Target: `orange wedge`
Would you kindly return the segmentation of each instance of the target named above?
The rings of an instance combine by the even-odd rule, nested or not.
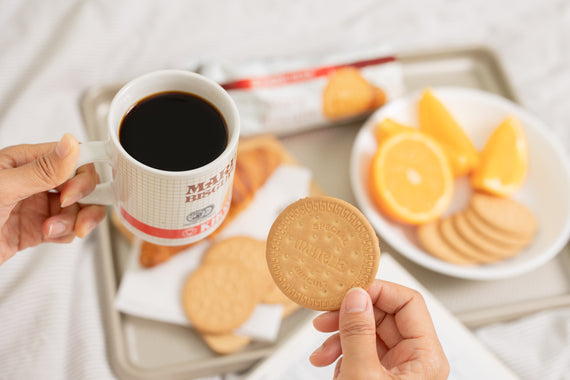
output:
[[[420,126],[420,130],[436,139],[444,148],[450,160],[455,176],[460,176],[468,174],[474,169],[478,162],[478,154],[471,141],[448,110],[445,107],[433,94],[430,90],[425,90],[419,102],[418,109]]]
[[[370,171],[369,191],[374,202],[380,210],[390,217],[401,222],[415,225],[429,222],[438,218],[447,208],[452,198],[454,183],[452,173],[447,158],[441,148],[431,137],[416,131],[405,131],[389,137],[380,145],[372,160]]]
[[[399,123],[389,118],[385,118],[374,126],[374,134],[377,142],[380,144],[385,140],[390,137],[398,133],[405,132],[411,132],[418,131],[418,129],[408,126]]]
[[[387,117],[377,124],[374,129],[374,134],[377,142],[380,144],[389,137],[397,133],[419,131],[417,128],[401,124]],[[443,150],[447,157],[454,177],[459,177],[467,174],[471,169],[469,166],[465,157],[456,152],[456,150],[447,144],[438,141],[438,143]]]
[[[521,187],[526,177],[528,166],[528,149],[526,137],[522,126],[516,117],[508,117],[495,129],[483,149],[480,156],[480,163],[475,169],[472,175],[471,181],[473,188],[500,196],[507,196],[511,195]]]

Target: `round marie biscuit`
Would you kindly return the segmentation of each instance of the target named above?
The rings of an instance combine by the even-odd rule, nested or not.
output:
[[[532,238],[532,234],[527,237],[519,236],[515,236],[496,229],[488,224],[483,220],[469,207],[462,212],[467,223],[475,230],[487,239],[497,244],[504,246],[517,246],[522,247],[528,244]]]
[[[466,218],[465,212],[461,212],[453,216],[453,223],[460,236],[468,243],[483,252],[487,252],[491,256],[495,257],[498,259],[504,259],[512,256],[521,250],[521,245],[510,245],[510,246],[498,244],[492,240],[486,238],[470,225]]]
[[[219,241],[215,243],[207,250],[202,259],[202,263],[206,265],[211,263],[222,262],[236,262],[245,269],[244,276],[252,277],[254,283],[254,287],[258,292],[258,299],[270,291],[275,285],[267,267],[267,263],[265,257],[266,243],[246,236],[236,236]]]
[[[277,285],[286,296],[300,305],[313,310],[338,310],[346,292],[353,287],[368,289],[374,280],[378,269],[380,251],[378,239],[372,227],[364,216],[357,208],[342,200],[329,197],[308,197],[300,200],[290,205],[277,217],[270,230],[267,243],[267,262],[271,273]]]
[[[235,236],[222,240],[218,241],[211,245],[204,255],[202,262],[203,264],[231,260],[235,260],[245,265],[252,261],[257,261],[258,257],[265,258],[265,242],[246,236]]]
[[[238,335],[230,332],[230,333],[213,334],[209,333],[201,333],[202,338],[210,348],[213,351],[219,354],[224,355],[232,354],[246,346],[251,342],[251,338],[246,336]]]
[[[229,332],[243,324],[252,314],[257,302],[252,276],[244,276],[244,268],[234,263],[217,263],[208,265],[203,265],[190,275],[184,287],[182,300],[184,312],[194,327],[201,332],[214,333],[224,333]]]
[[[273,285],[270,289],[269,291],[262,295],[261,300],[259,300],[263,303],[270,304],[277,304],[285,302],[290,300],[280,289],[274,282]]]
[[[536,230],[537,223],[534,215],[526,206],[510,198],[505,198],[479,193],[475,193],[472,197],[470,203],[471,209],[486,223],[494,228],[514,236],[524,238],[529,236],[533,236]]]
[[[432,222],[426,223],[418,226],[416,231],[418,240],[419,240],[421,246],[431,255],[439,259],[453,264],[466,266],[473,265],[477,263],[474,259],[460,255],[459,253],[454,250],[446,243],[441,235],[439,225],[440,221],[437,220]]]
[[[485,252],[479,249],[468,242],[459,234],[455,227],[453,220],[454,215],[441,220],[440,227],[441,235],[444,240],[453,250],[457,251],[460,255],[468,257],[479,263],[488,263],[496,261],[500,258],[492,255],[490,252]]]

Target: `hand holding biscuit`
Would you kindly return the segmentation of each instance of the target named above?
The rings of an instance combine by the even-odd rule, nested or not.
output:
[[[335,367],[335,380],[386,379],[402,378],[445,379],[449,373],[449,365],[438,339],[428,311],[422,296],[414,290],[386,281],[376,280],[367,292],[359,288],[352,289],[346,294],[339,311],[324,312],[314,320],[314,326],[321,332],[338,332],[327,339],[310,357],[311,363],[316,366],[326,366],[331,364],[342,355]]]

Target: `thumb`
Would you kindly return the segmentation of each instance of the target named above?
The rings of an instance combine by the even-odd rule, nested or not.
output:
[[[378,373],[379,362],[376,345],[376,327],[373,309],[370,297],[366,291],[361,288],[352,288],[347,293],[341,305],[339,316],[339,329],[343,358],[341,368],[340,378],[345,378],[344,376],[349,375],[353,378],[369,378],[367,375],[374,373]]]
[[[35,149],[45,149],[45,152],[34,151],[34,146],[24,145],[18,148],[25,151],[13,151],[11,154],[24,157],[31,156],[35,156],[36,158],[20,166],[13,168],[0,171],[0,180],[9,186],[4,190],[7,196],[5,200],[15,202],[19,201],[37,193],[53,189],[60,185],[69,179],[74,172],[79,153],[79,145],[76,139],[70,134],[65,134],[59,142],[52,147],[47,144],[38,144]]]

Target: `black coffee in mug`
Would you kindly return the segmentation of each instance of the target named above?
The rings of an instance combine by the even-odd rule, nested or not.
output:
[[[151,95],[139,101],[123,117],[119,130],[119,141],[123,148],[136,160],[146,165],[157,169],[169,171],[184,171],[199,168],[215,160],[226,148],[228,141],[228,130],[225,120],[216,107],[206,100],[196,95],[182,92],[164,92]]]

